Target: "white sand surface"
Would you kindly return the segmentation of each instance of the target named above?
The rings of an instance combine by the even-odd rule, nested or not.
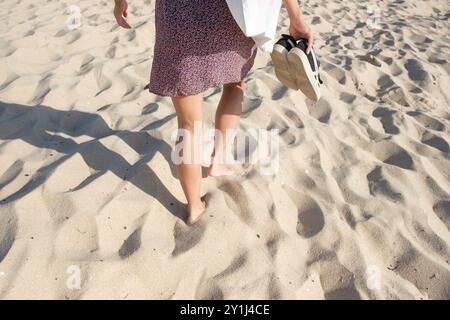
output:
[[[289,90],[277,81],[268,54],[258,53],[257,60],[246,81],[246,96],[241,128],[279,129],[280,136],[280,167],[276,176],[262,175],[257,165],[241,165],[235,177],[205,178],[202,186],[208,200],[208,212],[201,222],[189,228],[184,222],[184,197],[170,160],[171,134],[176,128],[176,118],[169,99],[152,95],[142,89],[148,81],[153,52],[154,26],[154,0],[129,0],[131,30],[118,29],[112,14],[112,1],[63,1],[1,0],[0,13],[0,298],[83,299],[388,299],[450,299],[450,119],[449,10],[448,1],[366,1],[310,0],[304,6],[305,15],[317,36],[315,47],[321,61],[324,97],[317,103],[308,102],[300,92]],[[210,89],[205,95],[206,124],[211,128],[221,89]],[[80,7],[81,26],[69,31],[66,10],[69,4]],[[283,8],[278,33],[287,32],[288,20]]]

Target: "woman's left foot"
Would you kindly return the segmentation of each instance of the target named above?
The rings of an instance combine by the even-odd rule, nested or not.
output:
[[[194,206],[188,206],[187,211],[188,209],[188,217],[187,221],[188,225],[192,225],[198,221],[202,217],[206,210],[206,202],[204,201],[202,201],[202,203],[198,205]]]
[[[208,175],[213,177],[226,176],[232,175],[234,172],[232,167],[222,164],[211,164],[211,165],[208,170]]]

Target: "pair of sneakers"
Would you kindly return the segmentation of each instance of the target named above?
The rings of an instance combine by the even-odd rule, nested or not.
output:
[[[306,54],[308,43],[306,39],[295,40],[291,35],[282,34],[282,37],[275,44],[271,56],[274,67],[275,73],[280,82],[292,89],[297,90],[301,90],[305,96],[314,101],[320,100],[320,85],[323,83],[319,74],[319,68],[320,64],[313,49],[311,49],[310,53]]]

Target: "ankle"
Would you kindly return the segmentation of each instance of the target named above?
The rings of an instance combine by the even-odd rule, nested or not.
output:
[[[217,153],[212,156],[211,157],[211,166],[224,165],[233,165],[235,162],[231,155],[227,157],[225,153]]]
[[[192,209],[196,210],[194,209],[204,208],[204,203],[200,199],[197,201],[188,203],[187,206],[187,207],[190,211]]]

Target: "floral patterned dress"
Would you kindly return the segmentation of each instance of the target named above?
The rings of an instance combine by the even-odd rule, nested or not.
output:
[[[156,0],[155,9],[155,37],[154,54],[149,84],[147,86],[150,92],[163,96],[184,96],[193,95],[203,92],[208,88],[221,86],[227,83],[238,82],[245,77],[253,65],[257,50],[257,46],[252,38],[246,37],[235,21],[225,0]]]

